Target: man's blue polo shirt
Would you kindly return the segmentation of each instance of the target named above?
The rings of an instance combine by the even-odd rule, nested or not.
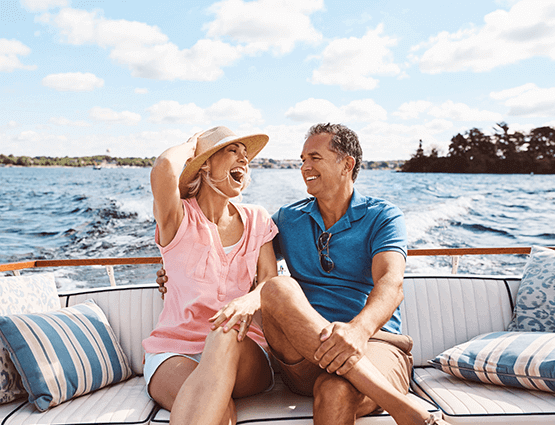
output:
[[[385,200],[362,196],[355,189],[348,210],[328,231],[332,235],[329,244],[329,256],[336,266],[330,273],[326,273],[320,265],[316,241],[321,233],[326,230],[316,199],[312,197],[282,207],[272,217],[279,229],[279,233],[274,240],[274,247],[278,258],[284,258],[292,277],[299,283],[312,306],[328,321],[350,322],[361,311],[373,286],[371,271],[373,255],[385,251],[398,251],[406,257],[407,249],[407,240],[406,229],[403,215],[399,208]],[[398,307],[393,316],[383,329],[395,333],[401,333],[401,323],[400,310]]]

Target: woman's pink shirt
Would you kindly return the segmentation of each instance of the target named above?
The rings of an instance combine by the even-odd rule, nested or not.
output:
[[[164,306],[157,325],[148,338],[142,341],[145,352],[152,353],[171,352],[192,354],[203,352],[206,337],[211,329],[211,323],[207,320],[232,300],[248,293],[255,276],[260,247],[273,239],[278,232],[277,227],[265,209],[257,206],[233,204],[239,213],[244,226],[243,235],[238,243],[229,254],[225,254],[216,225],[207,219],[200,208],[195,198],[183,200],[184,218],[173,240],[165,247],[158,245],[159,237],[157,227],[155,239],[163,258],[168,280],[166,284],[167,291],[164,300]],[[266,345],[261,329],[253,321],[246,335],[261,345]]]

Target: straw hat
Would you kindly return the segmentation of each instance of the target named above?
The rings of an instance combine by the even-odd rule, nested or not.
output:
[[[233,143],[242,143],[246,148],[249,162],[261,151],[270,138],[264,134],[258,134],[241,137],[238,136],[225,126],[219,126],[206,131],[198,136],[195,155],[192,159],[187,162],[180,176],[179,187],[182,197],[187,191],[186,185],[195,177],[201,167],[210,157],[221,149]]]

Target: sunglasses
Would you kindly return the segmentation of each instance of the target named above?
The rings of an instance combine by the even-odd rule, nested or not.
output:
[[[317,247],[319,255],[320,264],[322,268],[326,273],[330,273],[334,267],[334,263],[329,255],[329,245],[332,234],[327,232],[323,232],[317,239]]]

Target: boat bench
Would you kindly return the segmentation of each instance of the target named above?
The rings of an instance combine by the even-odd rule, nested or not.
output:
[[[403,330],[413,338],[414,374],[410,396],[422,403],[429,411],[453,424],[502,423],[506,424],[535,423],[555,423],[555,394],[546,392],[523,390],[462,380],[430,367],[428,361],[448,348],[484,333],[505,330],[511,319],[515,296],[519,283],[519,278],[481,277],[464,276],[428,277],[407,275],[404,282],[405,299],[402,305]],[[124,382],[107,387],[69,401],[41,413],[24,399],[0,405],[0,425],[59,424],[164,424],[169,422],[169,412],[160,408],[147,396],[142,371],[143,352],[141,343],[155,325],[163,304],[155,284],[91,289],[60,294],[61,306],[71,306],[92,298],[104,311],[126,355],[136,376]],[[295,395],[284,386],[278,372],[274,389],[269,392],[236,400],[238,411],[238,424],[312,424],[312,398]],[[394,424],[393,420],[386,412],[358,419],[357,424]]]

